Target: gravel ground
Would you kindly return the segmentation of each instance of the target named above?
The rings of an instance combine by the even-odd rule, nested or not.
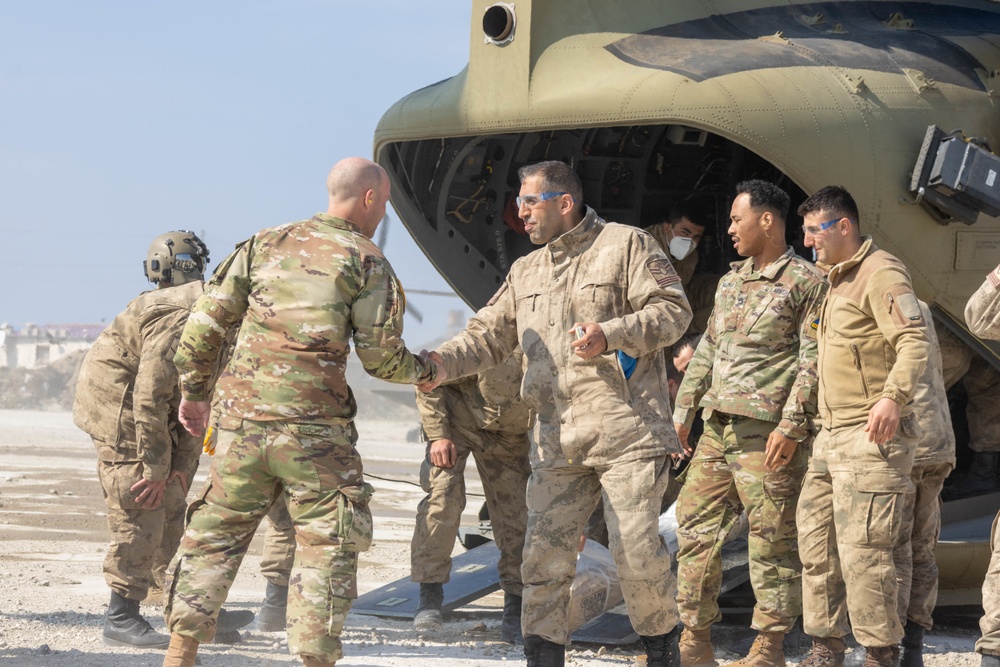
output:
[[[162,665],[162,651],[105,647],[99,630],[109,594],[100,569],[108,537],[90,440],[74,427],[69,413],[0,410],[0,663],[25,667],[57,666],[132,667]],[[501,594],[496,592],[448,616],[444,631],[423,637],[407,623],[351,614],[344,634],[346,656],[339,666],[421,667],[433,663],[437,667],[482,667],[500,663],[525,664],[521,650],[499,642]],[[358,590],[363,593],[408,575],[412,517],[422,493],[415,485],[423,446],[405,441],[415,424],[415,413],[411,412],[391,421],[359,423],[360,448],[369,473],[402,481],[371,480],[378,490],[372,504],[376,523],[375,546],[362,556]],[[259,633],[250,629],[236,645],[206,645],[198,651],[204,667],[299,665],[288,649],[283,633]],[[972,653],[977,632],[967,618],[958,617],[927,635],[926,664],[930,667],[979,665],[979,656]],[[258,536],[231,591],[228,608],[257,610],[266,583],[259,572],[260,540]],[[574,645],[567,654],[568,666],[635,665],[638,646],[613,648]],[[727,621],[716,626],[714,635],[719,662],[738,659],[754,636],[743,623]],[[157,629],[164,628],[160,609],[144,607],[144,612]],[[466,523],[475,524],[479,502],[469,499]],[[482,493],[477,479],[471,476],[468,490]],[[207,457],[202,463],[201,479],[208,467]]]

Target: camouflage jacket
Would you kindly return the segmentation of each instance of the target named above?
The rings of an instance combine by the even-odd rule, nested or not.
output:
[[[913,397],[912,411],[920,430],[914,462],[914,466],[923,466],[949,462],[954,467],[956,460],[955,450],[956,440],[946,394],[942,358],[931,312],[926,303],[919,301],[920,308],[925,321],[931,324],[926,328],[931,349],[927,360],[927,364],[917,384]]]
[[[854,257],[832,267],[828,277],[830,285],[820,318],[818,367],[819,377],[818,408],[821,421],[827,429],[865,423],[872,407],[882,398],[889,398],[901,406],[903,416],[909,415],[914,392],[931,353],[927,332],[927,324],[922,315],[905,266],[897,258],[877,248],[869,237],[865,237],[864,243]]]
[[[973,334],[982,338],[993,340],[1000,340],[1000,265],[989,274],[984,282],[968,301],[965,311],[966,322]]]
[[[723,277],[716,292],[714,308],[705,333],[688,367],[678,393],[674,420],[690,426],[699,407],[776,423],[780,433],[798,442],[808,438],[816,411],[816,330],[818,314],[826,289],[825,281],[819,271],[788,248],[783,255],[760,271],[755,270],[752,257],[732,264],[732,270]]]
[[[98,458],[105,461],[142,461],[144,478],[151,481],[165,481],[172,468],[187,470],[200,455],[200,442],[182,428],[176,418],[180,397],[177,372],[172,361],[182,329],[192,306],[203,291],[203,282],[195,281],[184,285],[147,292],[134,299],[100,335],[85,357],[77,383],[73,414],[76,425],[102,444],[98,445]],[[191,460],[180,461],[176,456]]]
[[[470,376],[447,382],[428,393],[417,391],[417,405],[423,430],[428,440],[453,439],[451,424],[457,421],[464,421],[467,428],[505,433],[514,435],[527,433],[532,427],[534,422],[530,409],[519,396],[522,374],[522,355],[518,349],[502,363],[475,376]]]
[[[504,360],[520,342],[527,360],[521,394],[537,415],[535,446],[532,456],[534,466],[596,465],[656,456],[681,451],[672,424],[662,347],[673,343],[686,329],[692,316],[677,275],[663,252],[649,234],[629,226],[607,223],[590,209],[579,225],[514,263],[503,285],[487,306],[480,310],[463,332],[439,348],[450,378],[477,373]],[[598,322],[607,338],[608,351],[586,361],[573,354],[571,328],[578,322]],[[617,349],[637,359],[633,374],[626,380],[616,354]]]
[[[192,310],[174,360],[181,373],[183,395],[190,400],[208,400],[214,362],[224,352],[226,331],[236,324],[240,326],[232,356],[215,386],[221,411],[220,426],[239,419],[335,422],[352,419],[357,412],[354,396],[345,379],[345,366],[352,336],[361,362],[370,375],[393,382],[412,383],[428,380],[434,371],[407,350],[401,338],[405,300],[401,288],[387,260],[372,241],[360,233],[354,223],[320,213],[311,219],[263,230],[239,246],[220,266]]]

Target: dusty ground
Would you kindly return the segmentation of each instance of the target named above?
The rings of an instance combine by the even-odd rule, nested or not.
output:
[[[74,427],[69,413],[0,410],[0,663],[23,667],[58,666],[133,667],[161,665],[163,652],[104,647],[99,630],[109,594],[100,569],[107,536],[92,447],[88,438]],[[484,667],[501,663],[525,664],[521,650],[499,642],[500,593],[482,599],[450,616],[444,632],[423,638],[406,623],[351,614],[345,633],[346,656],[340,666],[417,667],[433,663],[440,667]],[[378,490],[372,506],[376,521],[375,546],[362,556],[358,590],[366,592],[408,574],[412,517],[422,492],[413,484],[371,480]],[[406,434],[416,425],[412,420],[359,422],[361,449],[368,473],[416,483],[421,444],[406,443]],[[202,646],[199,659],[204,667],[301,665],[289,654],[283,634],[262,634],[250,630],[241,644]],[[972,653],[976,631],[960,621],[927,636],[927,666],[978,666],[978,656]],[[229,607],[256,610],[265,582],[259,574],[259,537],[231,591]],[[633,665],[638,646],[614,649],[575,645],[567,654],[568,666]],[[737,658],[753,638],[749,630],[733,622],[716,626],[717,653],[721,661]],[[471,498],[467,512],[469,524],[474,524],[479,501]],[[144,609],[156,628],[164,627],[157,609]],[[469,490],[482,493],[478,481],[470,479]],[[209,464],[205,458],[200,478]]]

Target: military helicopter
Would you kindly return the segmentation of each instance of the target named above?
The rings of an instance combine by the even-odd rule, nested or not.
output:
[[[614,3],[585,0],[473,0],[469,63],[456,76],[406,95],[385,113],[375,133],[373,153],[392,178],[394,208],[428,258],[472,308],[482,307],[495,291],[515,259],[533,250],[516,214],[519,166],[553,158],[571,163],[584,181],[584,200],[608,220],[644,227],[662,220],[673,202],[695,198],[715,210],[715,222],[703,243],[698,271],[724,273],[734,257],[726,232],[734,185],[749,177],[773,181],[792,194],[792,208],[823,185],[839,184],[851,191],[860,206],[862,231],[908,265],[918,297],[933,305],[936,321],[952,330],[988,362],[1000,367],[1000,346],[973,338],[964,325],[965,301],[1000,260],[1000,159],[989,151],[1000,146],[1000,2],[981,0],[938,2],[719,0],[622,0]],[[942,589],[976,589],[984,571],[987,551],[955,547],[963,553],[942,577]],[[807,258],[793,218],[786,239]],[[951,517],[954,526],[969,518],[959,511]]]

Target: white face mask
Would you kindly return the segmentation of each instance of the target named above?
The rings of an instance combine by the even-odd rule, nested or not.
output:
[[[671,255],[678,261],[682,260],[688,256],[694,249],[697,246],[691,238],[679,236],[674,236],[669,243],[669,250]]]

